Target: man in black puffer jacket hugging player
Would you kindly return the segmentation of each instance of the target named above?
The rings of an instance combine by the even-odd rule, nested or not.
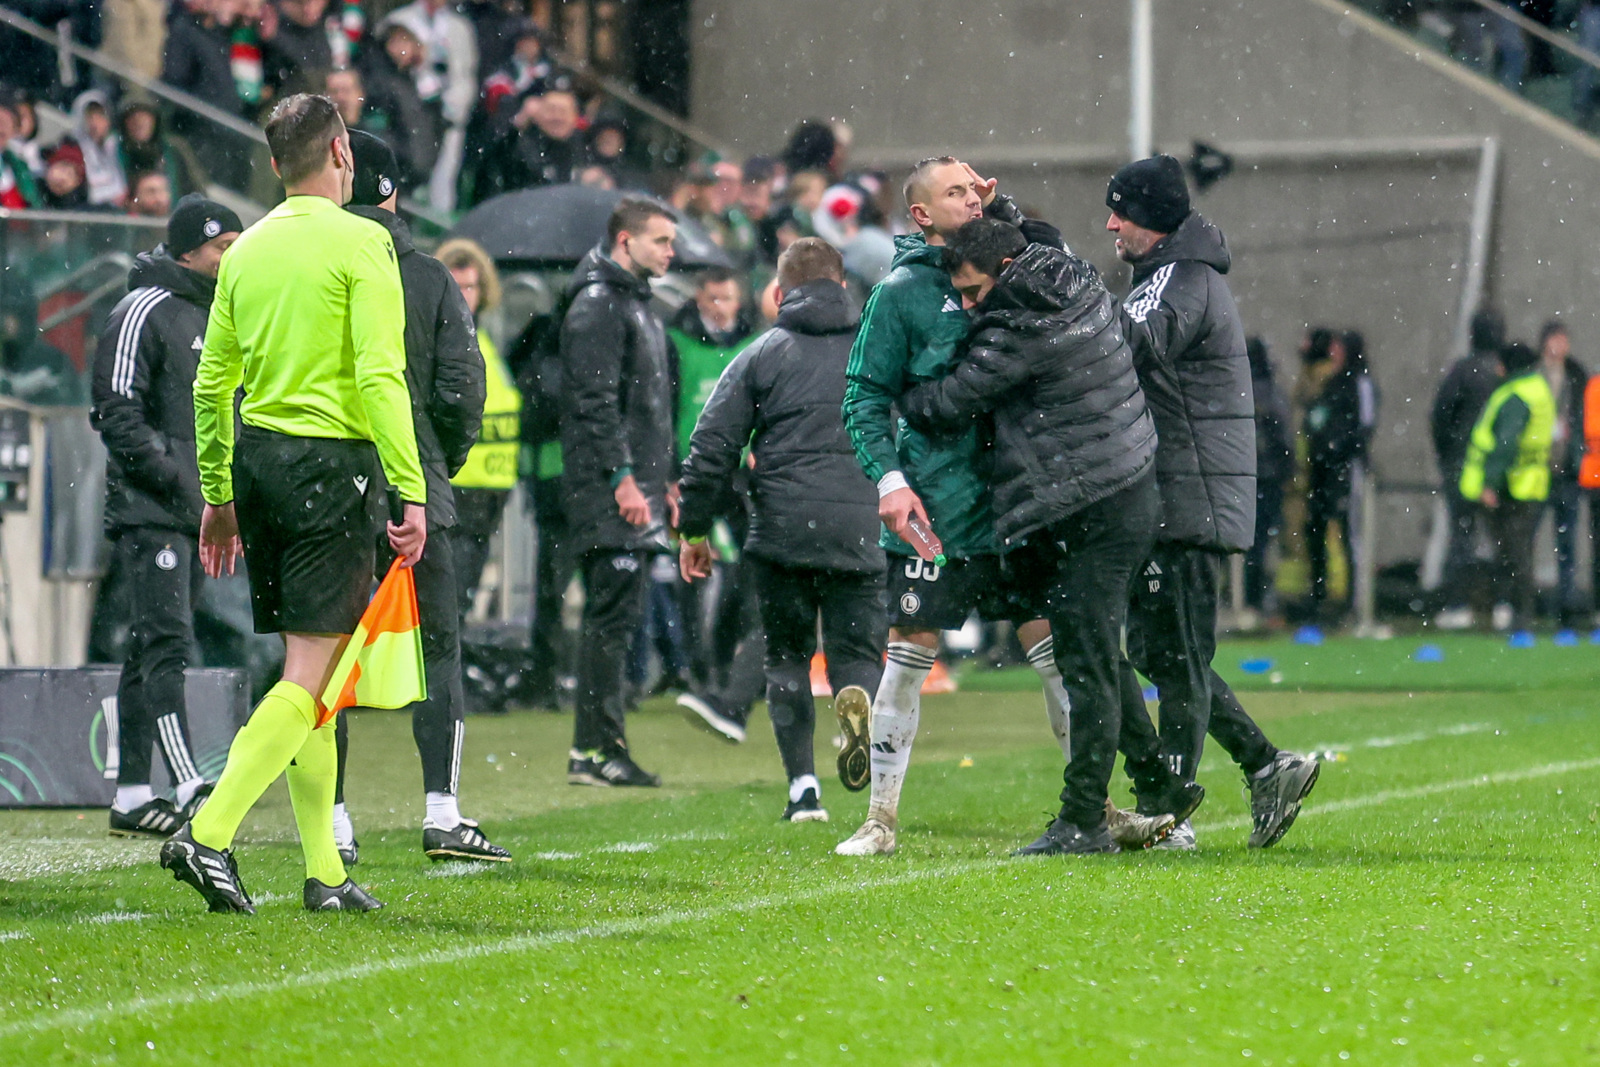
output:
[[[949,431],[991,411],[994,423],[994,494],[999,540],[1009,566],[1030,576],[1022,585],[1040,590],[1039,614],[1050,622],[1056,660],[1070,699],[1070,750],[1059,814],[1042,836],[1019,854],[1074,854],[1118,851],[1107,825],[1108,788],[1121,732],[1118,668],[1130,578],[1150,553],[1159,518],[1160,498],[1154,475],[1157,433],[1120,327],[1117,306],[1094,267],[1069,251],[1028,242],[1016,226],[981,218],[963,225],[943,253],[955,287],[976,317],[967,353],[949,376],[914,387],[901,403],[906,421],[925,432]]]

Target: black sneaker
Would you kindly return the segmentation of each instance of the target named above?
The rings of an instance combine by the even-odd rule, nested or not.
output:
[[[802,794],[799,800],[788,802],[781,819],[794,823],[807,822],[829,822],[828,812],[822,808],[817,791],[808,788]]]
[[[1081,855],[1115,853],[1122,851],[1104,823],[1094,830],[1086,831],[1057,816],[1040,837],[1030,844],[1014,851],[1012,856],[1063,855]]]
[[[746,738],[746,727],[726,711],[713,696],[703,696],[690,692],[684,692],[677,697],[676,704],[690,713],[691,721],[703,725],[732,743],[742,743]]]
[[[569,759],[567,780],[569,785],[581,785],[607,787],[611,785],[601,772],[603,761],[597,752],[580,752],[572,749],[569,754]]]
[[[214,791],[216,782],[206,782],[197,788],[187,804],[181,808],[185,822],[191,820]]]
[[[173,872],[176,879],[191,885],[206,899],[210,913],[238,912],[255,915],[253,904],[239,877],[236,863],[231,850],[218,851],[195,842],[187,822],[165,842],[159,853],[160,866]]]
[[[109,815],[109,831],[112,836],[125,837],[135,837],[168,838],[185,823],[184,815],[168,800],[158,797],[126,813],[112,808]]]
[[[644,771],[626,753],[607,758],[599,767],[599,773],[608,784],[616,786],[657,787],[661,784],[659,776]]]
[[[1141,815],[1152,816],[1163,814],[1172,814],[1175,824],[1180,824],[1189,819],[1204,800],[1205,789],[1196,782],[1186,781],[1173,777],[1166,788],[1157,792],[1137,792],[1136,812]]]
[[[338,846],[338,851],[344,866],[351,867],[359,864],[360,856],[358,840],[353,838],[348,846]]]
[[[330,887],[315,878],[307,878],[303,891],[303,905],[307,911],[352,911],[369,912],[381,909],[384,905],[348,878],[340,886]]]
[[[1292,826],[1305,798],[1312,790],[1320,772],[1320,764],[1313,758],[1300,756],[1292,752],[1280,751],[1275,757],[1268,774],[1263,778],[1246,777],[1251,799],[1253,829],[1248,842],[1249,848],[1267,848],[1277,843]]]
[[[447,830],[424,822],[423,845],[425,854],[434,861],[453,860],[500,862],[512,862],[511,854],[505,849],[490,842],[480,830],[476,821],[464,819],[455,828]]]

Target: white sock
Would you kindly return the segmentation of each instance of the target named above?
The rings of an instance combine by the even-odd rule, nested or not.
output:
[[[898,803],[920,714],[920,690],[937,657],[934,651],[909,642],[893,642],[888,645],[885,669],[873,703],[871,727],[871,754],[872,787],[868,815],[892,826],[896,824]]]
[[[194,777],[178,784],[176,788],[176,805],[180,808],[185,807],[193,797],[195,793],[205,782],[204,777]]]
[[[789,799],[791,803],[798,802],[808,789],[814,791],[820,802],[821,794],[821,788],[818,779],[813,775],[803,775],[791,781],[789,787]]]
[[[1026,657],[1040,679],[1043,687],[1047,716],[1052,731],[1066,761],[1071,763],[1070,714],[1070,699],[1053,656],[1053,637],[1047,636],[1026,653]]]
[[[453,830],[463,821],[459,811],[457,797],[453,794],[446,793],[428,792],[425,796],[427,824],[445,830]]]
[[[354,842],[353,827],[345,803],[339,803],[334,806],[333,821],[333,831],[337,846],[342,849],[347,849],[353,846]]]
[[[122,813],[129,813],[154,799],[152,787],[148,784],[117,786],[113,808]]]

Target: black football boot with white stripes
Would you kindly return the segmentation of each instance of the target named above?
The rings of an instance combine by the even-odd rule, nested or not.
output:
[[[314,912],[333,911],[350,911],[369,912],[381,909],[384,905],[348,878],[338,886],[330,887],[315,878],[307,878],[303,891],[303,904],[306,910]]]
[[[193,839],[189,825],[185,824],[164,843],[159,854],[159,866],[173,872],[175,878],[195,888],[206,901],[210,912],[255,914],[253,903],[243,885],[231,850],[218,851],[202,845]]]
[[[112,807],[109,817],[109,831],[112,836],[127,837],[147,837],[165,839],[171,836],[184,822],[183,814],[166,798],[157,797],[125,813]]]
[[[425,854],[433,861],[460,860],[511,863],[512,857],[509,851],[489,841],[481,831],[477,822],[463,818],[454,829],[445,829],[425,822],[423,829],[423,846]]]

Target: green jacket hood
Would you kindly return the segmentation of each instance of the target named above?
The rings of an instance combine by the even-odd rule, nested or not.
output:
[[[933,246],[928,244],[924,235],[920,234],[898,236],[894,238],[895,253],[890,270],[904,266],[923,266],[943,270],[943,246]]]

